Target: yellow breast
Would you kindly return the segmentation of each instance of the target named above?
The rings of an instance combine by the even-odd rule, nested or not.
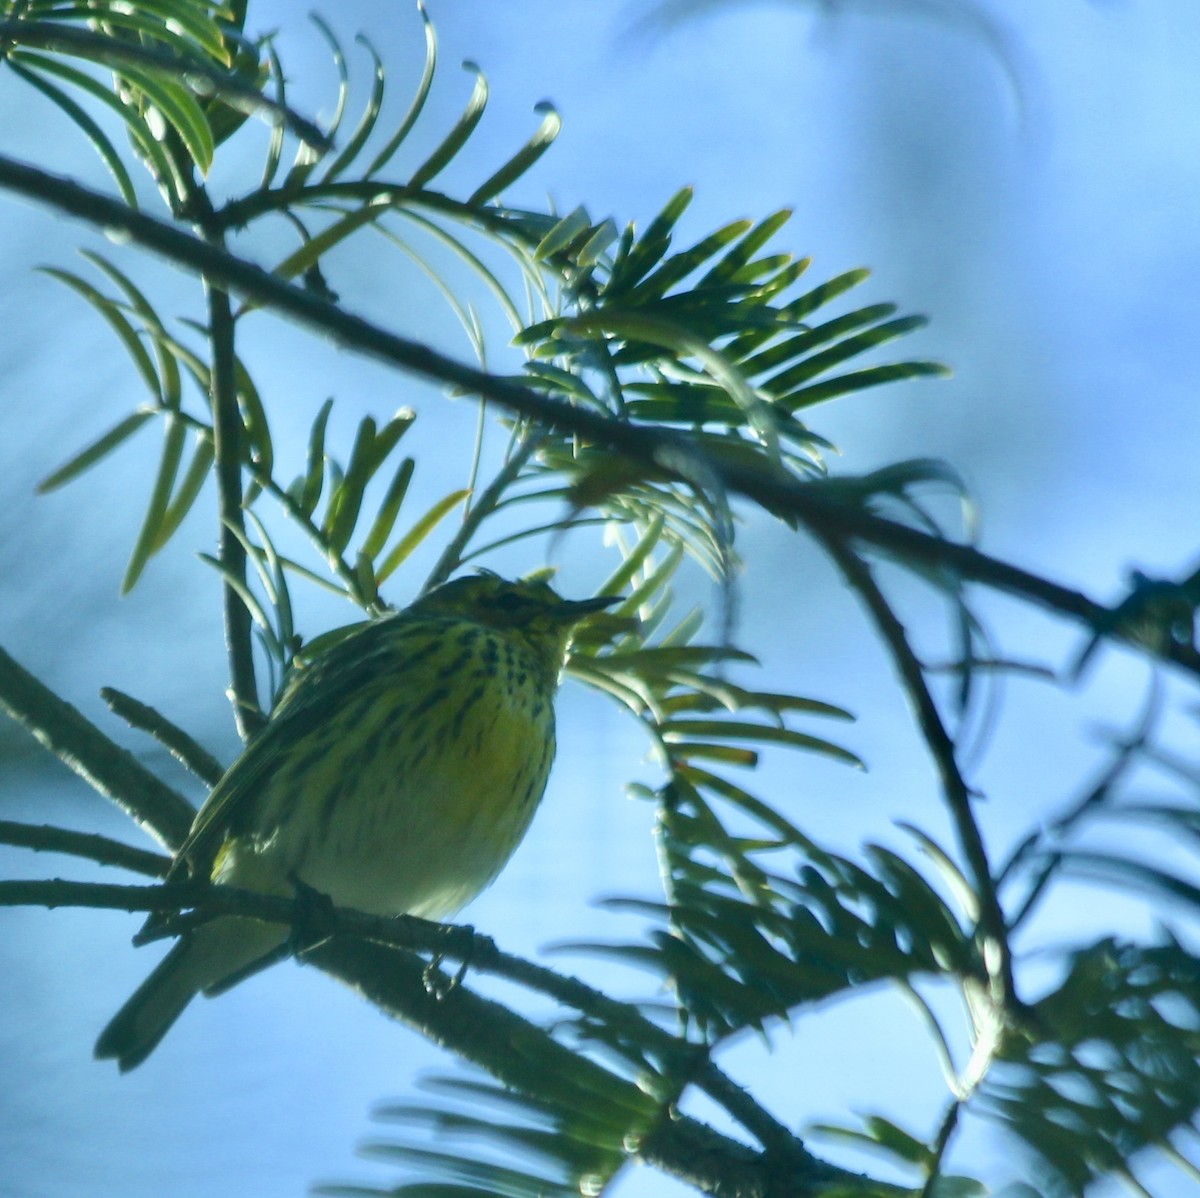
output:
[[[422,658],[406,645],[406,670],[368,694],[356,691],[339,717],[354,723],[316,762],[311,754],[281,763],[264,785],[256,834],[232,839],[221,864],[219,881],[256,889],[285,889],[293,875],[340,904],[382,914],[410,913],[440,919],[458,910],[494,878],[519,843],[542,796],[554,754],[553,676],[517,634],[470,625],[443,634]],[[303,807],[305,818],[296,818],[296,803]]]

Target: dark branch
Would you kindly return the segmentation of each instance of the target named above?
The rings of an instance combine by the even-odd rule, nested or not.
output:
[[[972,807],[970,791],[957,764],[956,747],[947,730],[925,680],[923,667],[910,646],[905,630],[876,583],[868,566],[842,541],[828,536],[823,542],[851,587],[861,596],[893,658],[894,665],[915,712],[919,728],[937,768],[943,795],[953,821],[961,850],[966,858],[979,905],[978,921],[982,933],[993,949],[984,955],[994,991],[992,996],[1002,1009],[1015,1014],[1020,1008],[1014,981],[1008,931],[985,847]]]
[[[306,955],[322,969],[346,982],[383,1010],[523,1093],[552,1100],[556,1106],[588,1110],[589,1119],[611,1123],[618,1141],[633,1144],[638,1158],[719,1198],[816,1198],[838,1183],[851,1187],[863,1179],[803,1154],[783,1160],[755,1150],[671,1108],[665,1109],[644,1089],[556,1042],[548,1032],[502,1005],[472,992],[462,984],[430,986],[429,966],[421,959],[361,940],[335,936]]]
[[[150,706],[115,688],[105,687],[100,690],[101,697],[117,715],[133,727],[147,733],[160,743],[187,769],[211,787],[223,776],[226,767],[189,735]]]
[[[0,156],[0,185],[135,243],[187,269],[203,274],[259,305],[269,307],[344,347],[468,394],[481,395],[535,421],[606,446],[648,466],[686,480],[708,476],[727,491],[745,496],[768,510],[791,512],[818,536],[858,540],[910,563],[953,570],[964,580],[978,582],[1051,611],[1170,662],[1200,677],[1200,651],[1179,641],[1151,647],[1134,640],[1111,620],[1111,610],[1081,594],[971,548],[878,516],[830,495],[822,483],[802,482],[762,467],[703,459],[685,434],[619,420],[576,406],[442,355],[428,346],[383,329],[167,223],[126,207],[123,203],[66,179]]]
[[[476,498],[469,512],[442,552],[426,580],[426,588],[431,588],[446,580],[462,563],[462,554],[484,519],[493,514],[504,492],[519,476],[522,469],[543,439],[537,431],[528,430],[490,483]]]
[[[851,1187],[865,1179],[812,1158],[791,1135],[762,1152],[663,1106],[650,1092],[556,1041],[547,1031],[497,1002],[482,997],[448,978],[431,979],[431,966],[412,950],[455,958],[527,985],[536,973],[544,984],[549,971],[499,952],[491,940],[454,928],[462,937],[447,936],[447,926],[407,916],[388,919],[337,908],[323,917],[323,940],[301,956],[354,988],[383,1010],[520,1091],[558,1103],[583,1102],[593,1117],[601,1107],[638,1145],[637,1154],[648,1163],[721,1198],[772,1198],[776,1195],[815,1198],[837,1182]],[[168,912],[191,907],[203,918],[235,913],[289,925],[301,912],[291,899],[193,883],[159,886],[124,886],[56,881],[0,881],[0,905],[66,906]],[[570,1005],[583,1005],[595,992],[569,978],[560,985],[537,987]],[[603,1002],[622,1009],[624,1025],[643,1020],[637,1011],[599,995]],[[669,1035],[647,1023],[656,1044]],[[674,1040],[676,1055],[697,1047]],[[713,1089],[727,1095],[727,1079]]]
[[[164,877],[171,864],[172,858],[146,850],[136,848],[102,835],[79,832],[50,825],[33,825],[15,821],[0,820],[0,843],[34,850],[59,853],[86,858],[99,864],[115,866],[152,877]]]
[[[230,698],[239,735],[247,742],[264,721],[259,702],[253,655],[252,621],[249,609],[231,579],[246,587],[248,560],[242,504],[242,418],[238,408],[234,335],[235,328],[228,291],[205,275],[213,365],[210,378],[210,400],[212,409],[214,461],[218,495],[218,558],[226,575],[222,586],[226,644],[230,670]]]
[[[630,1004],[620,1002],[576,979],[500,950],[491,938],[476,933],[465,952],[456,952],[453,946],[446,947],[441,955],[463,960],[473,969],[491,972],[549,996],[560,1003],[596,1018],[609,1030],[625,1033],[660,1058],[666,1071],[684,1084],[694,1083],[751,1132],[768,1151],[800,1156],[807,1155],[802,1142],[717,1067],[709,1056],[707,1046],[685,1042],[654,1024]]]
[[[102,883],[87,883],[61,879],[27,881],[0,880],[0,906],[40,906],[52,909],[65,906],[135,912],[173,912],[195,901],[207,888],[189,884],[168,886],[122,885]]]
[[[186,800],[143,767],[128,751],[120,748],[70,704],[62,700],[0,648],[0,706],[40,742],[93,787],[124,810],[158,842],[173,851],[184,841],[196,811]]]
[[[238,367],[235,345],[236,327],[229,294],[221,277],[204,272],[201,276],[205,292],[212,363],[208,381],[217,500],[217,559],[222,575],[222,601],[226,645],[230,674],[229,696],[237,729],[243,741],[248,741],[265,721],[259,702],[253,651],[253,620],[246,600],[248,557],[243,501],[242,471],[245,431],[238,401]],[[204,242],[221,254],[227,254],[223,234],[216,226],[213,205],[206,190],[189,171],[185,178],[188,209]]]

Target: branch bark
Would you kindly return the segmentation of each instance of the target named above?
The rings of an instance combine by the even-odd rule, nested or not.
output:
[[[206,275],[204,279],[209,315],[209,334],[213,355],[210,389],[213,425],[214,463],[218,496],[218,559],[228,575],[246,585],[248,555],[245,546],[245,525],[242,507],[242,419],[238,408],[234,335],[235,328],[228,291]],[[248,607],[227,577],[222,586],[226,647],[230,670],[230,698],[239,735],[246,742],[265,722],[259,703],[252,644],[252,621]]]

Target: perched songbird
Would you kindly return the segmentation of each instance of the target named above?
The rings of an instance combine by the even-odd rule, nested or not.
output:
[[[300,883],[345,906],[380,915],[410,914],[439,920],[456,912],[493,880],[518,845],[542,796],[555,750],[553,701],[572,631],[579,621],[616,600],[564,601],[544,582],[511,582],[484,574],[455,580],[434,590],[404,610],[356,630],[300,668],[268,721],[215,786],[176,857],[171,877],[209,877],[214,883],[290,897]],[[226,915],[198,927],[183,937],[110,1022],[96,1042],[96,1056],[116,1059],[124,1072],[144,1061],[196,993],[217,991],[285,943],[287,927]]]

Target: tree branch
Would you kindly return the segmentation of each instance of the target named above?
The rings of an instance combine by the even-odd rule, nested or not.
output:
[[[632,1141],[639,1159],[718,1198],[816,1198],[836,1183],[851,1191],[867,1180],[806,1156],[784,1160],[769,1157],[673,1109],[664,1110],[642,1087],[624,1079],[558,1043],[546,1031],[497,1002],[476,994],[460,983],[440,988],[429,984],[429,968],[422,959],[365,941],[335,936],[305,955],[327,972],[352,986],[376,1005],[431,1040],[483,1068],[506,1085],[561,1106],[586,1110],[590,1119],[609,1122],[615,1144]]]
[[[543,438],[536,430],[528,430],[486,488],[480,493],[456,532],[449,541],[426,579],[426,590],[445,581],[461,564],[461,555],[484,519],[494,513],[497,504],[505,491],[519,477],[520,472]]]
[[[150,706],[115,688],[102,686],[99,694],[113,712],[133,727],[150,735],[161,744],[187,769],[210,787],[215,786],[225,772],[225,766],[188,734]]]
[[[121,885],[106,883],[87,883],[62,879],[0,880],[0,906],[39,906],[53,909],[67,906],[133,912],[171,912],[192,904],[209,888],[200,884],[188,883],[165,885]]]
[[[914,709],[920,730],[938,771],[943,795],[952,818],[961,850],[966,858],[979,904],[978,924],[992,950],[983,954],[993,991],[992,998],[1004,1012],[1015,1013],[1021,1009],[1014,980],[1008,930],[981,833],[972,808],[970,791],[957,764],[956,749],[925,680],[923,668],[909,644],[905,630],[876,583],[868,566],[842,541],[829,536],[821,539],[849,584],[862,598],[890,652],[898,675]]]
[[[242,596],[248,591],[247,574],[248,557],[243,506],[242,468],[245,431],[239,409],[235,325],[229,294],[221,278],[201,272],[208,313],[207,331],[213,364],[208,375],[215,477],[217,486],[218,560],[222,574],[222,603],[230,682],[228,694],[238,732],[245,743],[266,721],[260,706],[253,653],[252,616]],[[188,169],[179,171],[186,187],[187,208],[203,241],[221,254],[228,254],[223,233],[216,226],[213,206],[205,188],[195,181],[190,157],[183,155]]]
[[[86,858],[102,865],[110,865],[158,878],[165,876],[172,862],[171,857],[136,848],[102,835],[78,832],[49,825],[34,825],[16,821],[0,820],[0,843],[39,851],[59,853]]]
[[[617,451],[652,468],[689,482],[704,476],[770,510],[791,512],[817,536],[856,539],[908,562],[953,570],[964,580],[978,582],[1062,616],[1200,676],[1200,654],[1194,646],[1178,642],[1155,646],[1138,642],[1112,620],[1112,610],[1075,591],[963,545],[875,515],[834,496],[819,482],[803,482],[766,468],[700,458],[686,434],[604,416],[442,355],[425,344],[391,333],[198,238],[75,182],[0,156],[0,186],[43,203],[162,256],[180,266],[208,276],[260,306],[269,307],[346,348],[467,393],[483,395],[515,413]]]
[[[248,560],[242,504],[242,419],[238,408],[233,319],[228,291],[205,274],[204,279],[209,315],[209,334],[213,357],[210,379],[210,399],[212,408],[214,463],[218,495],[218,558],[224,571],[245,586]],[[252,646],[252,621],[249,609],[228,576],[222,582],[225,635],[230,671],[230,697],[237,729],[243,741],[247,741],[265,720],[259,705]]]
[[[474,969],[490,972],[554,998],[557,1002],[597,1018],[609,1029],[626,1032],[662,1059],[666,1069],[684,1086],[693,1082],[750,1131],[769,1152],[801,1156],[808,1155],[801,1141],[718,1068],[709,1055],[709,1046],[685,1042],[654,1024],[630,1004],[613,999],[581,981],[498,949],[493,938],[476,933],[465,952],[457,952],[452,944],[443,951],[442,956],[455,957]]]
[[[407,916],[390,919],[335,908],[322,918],[320,941],[300,954],[433,1042],[482,1067],[506,1085],[560,1105],[584,1104],[591,1118],[611,1117],[616,1144],[632,1136],[639,1158],[720,1198],[815,1198],[836,1183],[851,1191],[870,1185],[872,1193],[907,1193],[827,1164],[808,1154],[793,1136],[760,1152],[662,1104],[643,1084],[634,1084],[555,1040],[549,1032],[497,1002],[477,995],[460,982],[442,976],[431,985],[431,965],[413,952],[418,949],[440,958],[449,956],[529,986],[538,977],[538,988],[573,1007],[591,1003],[593,995],[622,1012],[624,1022],[644,1020],[641,1014],[571,979],[548,985],[549,971],[499,952],[490,938],[469,934],[458,945],[446,926]],[[303,937],[304,906],[291,899],[196,883],[149,886],[107,885],[56,880],[0,882],[0,905],[76,906],[166,913],[191,906],[204,921],[217,915],[240,914],[295,926]],[[676,1055],[696,1048],[645,1022],[657,1045],[670,1038]],[[723,1104],[732,1084],[726,1079],[713,1087]]]
[[[0,648],[0,705],[11,717],[102,795],[114,802],[157,841],[172,852],[184,841],[196,811],[184,798],[143,767],[127,750],[120,748],[71,705],[58,697]]]

